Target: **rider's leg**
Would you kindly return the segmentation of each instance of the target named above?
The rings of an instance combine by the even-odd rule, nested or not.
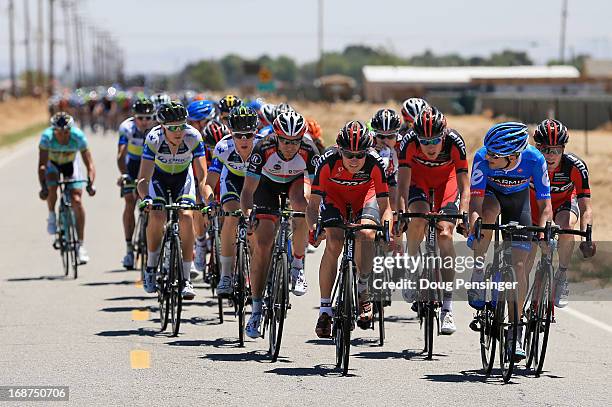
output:
[[[567,269],[572,255],[575,243],[575,235],[563,235],[559,235],[559,269]],[[577,223],[578,219],[576,214],[569,210],[561,210],[556,214],[554,219],[556,224],[560,226],[563,229],[574,229]]]
[[[441,276],[443,282],[449,283],[453,283],[455,278],[455,265],[456,254],[453,242],[453,234],[455,226],[452,222],[443,221],[438,223],[439,230],[438,235],[438,244],[442,261]],[[444,290],[443,298],[442,310],[452,311],[452,290]],[[452,263],[446,260],[448,259],[453,259]],[[449,264],[453,264],[449,267],[443,267]]]
[[[261,217],[254,233],[251,261],[251,285],[252,297],[259,300],[262,298],[266,282],[268,269],[274,241],[273,237],[275,233],[276,223],[271,218]]]
[[[190,281],[190,271],[193,260],[193,251],[195,240],[193,225],[193,217],[191,211],[179,211],[179,230],[183,260],[183,277],[185,281]]]
[[[75,214],[77,226],[77,233],[79,242],[83,243],[84,237],[85,215],[84,208],[82,204],[82,189],[78,189],[74,188],[76,189],[71,189],[71,200],[72,208]]]
[[[221,277],[226,276],[232,276],[233,259],[235,255],[236,247],[235,248],[236,230],[238,222],[238,218],[230,216],[225,218],[221,230],[221,251],[220,255],[221,269]],[[229,212],[240,209],[240,205],[238,200],[231,200],[223,204],[223,210]]]
[[[161,211],[150,211],[149,213],[146,232],[148,256],[147,259],[147,268],[152,268],[156,267],[159,258],[163,233],[163,226],[166,219],[165,213]]]
[[[130,192],[124,195],[125,203],[123,214],[123,223],[125,240],[128,245],[128,252],[132,251],[131,242],[134,231],[135,225],[135,216],[134,214],[136,202],[136,198],[135,194]]]

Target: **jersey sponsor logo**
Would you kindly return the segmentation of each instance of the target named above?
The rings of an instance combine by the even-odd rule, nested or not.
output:
[[[280,171],[282,168],[282,166],[278,163],[274,164],[274,165],[272,169],[276,171]]]
[[[449,161],[431,161],[423,159],[417,156],[414,156],[414,160],[419,163],[426,166],[431,167],[440,167],[449,164]],[[444,159],[441,154],[437,157],[440,159]]]
[[[512,178],[500,177],[490,177],[491,181],[501,186],[506,187],[510,187],[519,186],[527,183],[530,181],[527,179]]]
[[[476,185],[480,184],[483,180],[484,174],[482,170],[478,169],[478,168],[481,163],[480,161],[473,169],[471,179],[471,185]]]
[[[256,153],[252,154],[250,159],[251,163],[258,165],[259,164],[262,162],[262,158],[260,154]]]
[[[316,168],[317,167],[319,162],[320,162],[320,156],[318,155],[316,155],[312,157],[311,161],[311,165]]]
[[[567,154],[568,159],[569,159],[576,168],[580,171],[582,178],[588,178],[588,170],[585,163],[580,159],[572,154]]]
[[[568,190],[573,188],[573,184],[571,183],[563,185],[551,185],[550,189],[551,193],[559,193],[564,192]]]
[[[347,186],[355,186],[364,184],[370,181],[368,180],[370,179],[364,179],[358,180],[360,179],[348,180],[333,178],[331,178],[331,181],[337,184]]]

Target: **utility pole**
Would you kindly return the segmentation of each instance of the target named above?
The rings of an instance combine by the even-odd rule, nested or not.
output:
[[[323,33],[324,13],[323,8],[324,4],[324,0],[318,0],[318,48],[319,60],[317,66],[317,76],[320,77],[323,75]]]
[[[560,44],[560,58],[561,64],[565,64],[565,49],[566,35],[567,13],[568,0],[563,0],[562,12],[561,17],[561,21]]]
[[[75,87],[80,87],[83,81],[82,60],[80,39],[79,32],[79,22],[77,14],[77,3],[75,3],[72,8],[73,14],[73,31],[76,55],[75,62],[76,62],[75,75]]]
[[[64,30],[64,41],[66,61],[65,70],[65,76],[67,79],[70,78],[72,70],[72,51],[70,37],[69,16],[70,4],[67,0],[63,0],[61,4],[63,10]]]
[[[97,84],[98,78],[99,67],[97,57],[97,34],[95,28],[91,26],[90,30],[91,36],[91,44],[92,66],[92,74],[93,82]]]
[[[48,90],[49,95],[52,95],[54,91],[54,28],[54,0],[49,0],[49,55]]]
[[[8,10],[9,24],[9,48],[10,70],[11,89],[11,93],[15,98],[17,95],[16,87],[15,66],[14,43],[14,5],[13,0],[9,0]]]
[[[43,13],[42,9],[43,5],[43,0],[38,0],[37,21],[38,19],[37,30],[37,86],[39,87],[39,91],[43,92],[44,87],[43,68],[44,64],[43,57],[43,45],[44,41],[43,32]]]
[[[24,39],[25,51],[26,79],[26,85],[27,93],[30,97],[32,95],[33,85],[33,81],[31,64],[30,45],[30,25],[29,4],[29,0],[24,0],[24,17],[25,21],[24,23],[25,35]]]

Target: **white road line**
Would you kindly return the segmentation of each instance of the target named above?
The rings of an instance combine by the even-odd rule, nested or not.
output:
[[[585,314],[574,309],[569,308],[557,308],[557,311],[561,311],[569,314],[581,320],[590,324],[606,331],[612,334],[612,326],[609,325],[595,319]]]

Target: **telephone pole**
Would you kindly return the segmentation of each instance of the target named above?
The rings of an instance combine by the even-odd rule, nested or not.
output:
[[[24,39],[25,51],[26,77],[26,84],[27,94],[31,96],[32,92],[33,83],[31,63],[30,46],[30,25],[29,4],[29,0],[24,0],[24,23],[25,35]]]
[[[49,0],[49,61],[48,84],[48,91],[49,95],[52,95],[54,91],[54,28],[54,0]]]
[[[317,66],[317,76],[320,77],[323,75],[323,36],[324,10],[323,12],[324,0],[318,0],[318,48],[319,60]]]
[[[43,68],[44,64],[43,57],[43,45],[44,41],[43,30],[43,0],[38,0],[37,21],[38,19],[37,30],[37,86],[39,87],[39,91],[43,93],[44,87]]]
[[[73,31],[76,55],[75,62],[76,62],[75,75],[76,80],[75,86],[78,87],[82,86],[83,79],[83,75],[82,56],[80,39],[79,30],[79,25],[80,23],[77,14],[77,3],[75,3],[72,8],[73,14]]]
[[[70,4],[67,0],[63,0],[61,4],[63,10],[64,30],[64,41],[66,62],[65,69],[65,75],[66,79],[70,78],[72,70],[72,50],[70,38],[70,26],[69,18]]]
[[[9,0],[8,10],[9,24],[9,48],[10,70],[11,89],[11,93],[15,98],[17,95],[16,87],[15,68],[14,42],[14,5],[13,0]]]
[[[560,44],[560,60],[563,65],[565,62],[565,49],[566,35],[567,13],[568,0],[563,0],[562,12],[561,17],[561,21]]]

